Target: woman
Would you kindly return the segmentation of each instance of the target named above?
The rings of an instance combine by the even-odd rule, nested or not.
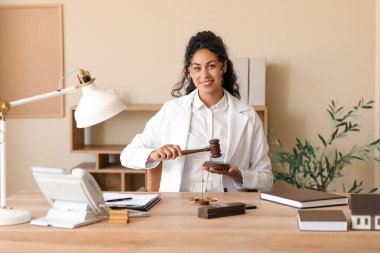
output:
[[[147,124],[142,134],[138,134],[122,152],[121,159],[122,165],[129,168],[144,169],[153,169],[163,160],[160,191],[174,192],[181,191],[200,191],[204,189],[208,191],[234,191],[251,189],[268,190],[272,187],[273,176],[271,172],[271,166],[268,154],[268,146],[266,142],[261,120],[251,107],[239,101],[240,96],[235,73],[225,45],[220,37],[209,31],[198,33],[190,39],[186,50],[182,78],[173,88],[172,95],[180,98],[166,102],[160,110]],[[197,149],[207,146],[210,139],[219,139],[222,156],[213,160],[230,163],[231,167],[227,170],[219,170],[201,166],[206,161],[211,159],[208,152],[199,153],[183,156],[181,150],[190,149]],[[203,186],[199,183],[203,177],[206,181]],[[182,96],[181,90],[185,90],[186,95]]]

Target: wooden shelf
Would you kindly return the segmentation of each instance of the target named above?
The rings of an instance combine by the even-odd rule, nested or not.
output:
[[[120,164],[114,164],[107,167],[102,167],[104,168],[98,169],[96,167],[96,163],[92,162],[84,162],[86,163],[81,163],[74,167],[75,168],[80,168],[88,170],[89,172],[98,173],[119,173],[121,172],[120,170],[122,169],[122,173],[135,174],[145,174],[146,172],[146,170],[141,170],[129,169],[124,167]]]
[[[126,106],[125,111],[158,111],[162,106],[162,104],[130,104]]]
[[[158,191],[159,185],[159,180],[161,173],[161,163],[156,169],[148,170],[138,170],[125,168],[120,163],[120,155],[127,143],[123,145],[111,145],[105,144],[89,145],[85,144],[85,129],[77,128],[74,114],[76,107],[72,107],[70,115],[70,127],[71,143],[70,148],[72,153],[86,153],[95,155],[95,162],[85,162],[77,165],[73,168],[82,168],[88,170],[88,172],[92,174],[102,190],[109,191],[136,191],[142,188],[151,192]],[[123,111],[127,112],[157,112],[162,106],[162,104],[128,104]],[[267,137],[268,131],[268,110],[267,106],[253,106],[253,107],[263,122],[264,131]]]
[[[84,146],[73,149],[71,151],[75,153],[96,153],[115,154],[121,154],[122,151],[125,146],[121,145],[84,145]]]

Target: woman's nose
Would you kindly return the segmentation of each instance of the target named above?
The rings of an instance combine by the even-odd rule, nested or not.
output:
[[[209,73],[207,68],[202,68],[200,75],[201,73],[201,77],[205,77],[209,76]]]

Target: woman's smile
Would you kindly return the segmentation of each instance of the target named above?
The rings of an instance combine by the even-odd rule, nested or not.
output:
[[[208,86],[212,84],[214,82],[211,80],[206,80],[205,81],[201,81],[200,80],[199,85],[205,86]]]

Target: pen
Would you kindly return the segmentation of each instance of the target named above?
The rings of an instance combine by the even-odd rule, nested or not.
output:
[[[113,199],[107,200],[104,202],[116,202],[121,201],[130,200],[133,198],[131,197],[125,197],[127,198]]]

